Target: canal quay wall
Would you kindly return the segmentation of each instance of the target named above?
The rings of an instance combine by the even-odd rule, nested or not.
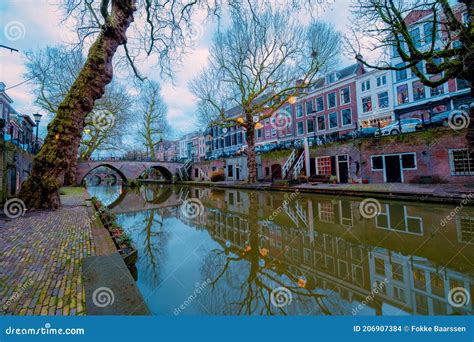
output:
[[[0,203],[2,203],[9,197],[15,196],[19,192],[20,186],[26,179],[31,171],[33,158],[34,156],[15,145],[6,141],[0,140]]]
[[[359,139],[310,147],[310,175],[332,175],[336,178],[338,183],[361,183],[378,184],[391,183],[390,177],[398,177],[402,183],[415,184],[425,183],[434,184],[465,184],[474,183],[474,172],[456,172],[454,164],[468,164],[467,160],[462,160],[463,156],[459,151],[465,151],[466,159],[468,146],[465,129],[458,131],[444,127],[406,134]],[[220,169],[224,171],[226,181],[246,181],[248,173],[246,156],[239,156],[230,158],[198,162],[193,164],[191,174],[191,181],[209,181],[211,172]],[[257,154],[257,174],[260,181],[275,181],[281,177],[281,169],[293,150],[288,149]],[[343,176],[343,169],[347,169],[347,173]]]

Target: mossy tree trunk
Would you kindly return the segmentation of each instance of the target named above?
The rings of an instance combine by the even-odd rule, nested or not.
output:
[[[34,159],[31,175],[23,184],[19,195],[28,208],[57,208],[60,204],[59,189],[64,183],[67,171],[72,169],[77,160],[77,154],[87,114],[91,112],[95,101],[104,95],[106,85],[111,82],[113,75],[113,68],[112,59],[118,47],[126,42],[126,32],[133,19],[133,14],[135,10],[135,0],[118,0],[112,2],[112,9],[96,40],[90,48],[87,59],[84,66],[59,107],[56,116],[48,127],[48,133],[41,149]],[[70,182],[70,173],[67,178]]]
[[[248,113],[245,115],[247,124],[246,126],[247,142],[247,155],[248,177],[248,182],[252,184],[257,183],[257,165],[256,161],[255,142],[255,129],[253,119],[253,115]]]

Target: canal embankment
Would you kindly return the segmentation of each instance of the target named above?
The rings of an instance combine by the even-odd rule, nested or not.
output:
[[[129,314],[144,315],[149,313],[147,308],[133,278],[115,247],[112,239],[97,217],[90,202],[90,197],[84,188],[61,188],[61,207],[56,210],[42,210],[30,211],[17,207],[19,211],[11,212],[9,216],[0,216],[0,263],[3,275],[0,290],[0,315],[88,315],[99,314],[116,315]],[[112,293],[110,302],[103,306],[104,289]],[[17,205],[22,205],[18,199]]]
[[[277,184],[269,182],[261,182],[254,184],[243,182],[226,181],[220,182],[198,181],[177,182],[177,184],[185,185],[202,186],[220,188],[230,188],[252,190],[279,191],[293,192],[297,190],[303,193],[308,193],[335,196],[349,196],[365,198],[372,198],[407,201],[459,204],[463,200],[467,206],[474,206],[474,184],[419,184],[397,183],[371,184],[327,184],[323,183],[315,184],[305,184],[289,185]]]

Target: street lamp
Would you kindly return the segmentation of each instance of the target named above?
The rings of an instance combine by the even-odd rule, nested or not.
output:
[[[41,119],[42,115],[38,113],[34,113],[36,114],[33,114],[34,120],[36,124],[36,134],[35,149],[34,153],[38,153],[38,146],[39,148],[38,142],[39,124],[39,123]]]

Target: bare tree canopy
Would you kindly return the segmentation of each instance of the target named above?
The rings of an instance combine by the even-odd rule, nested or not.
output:
[[[255,123],[273,115],[292,98],[303,95],[312,87],[320,74],[326,72],[335,65],[339,49],[340,37],[329,25],[315,21],[305,26],[297,16],[284,9],[275,9],[269,6],[263,5],[252,7],[252,11],[241,9],[231,10],[231,24],[229,28],[218,32],[215,36],[210,51],[209,64],[190,84],[190,89],[199,99],[199,114],[209,123],[224,125],[236,125],[246,129],[247,135],[249,174],[249,182],[256,182],[256,177],[254,129]],[[239,106],[241,113],[230,117],[226,110]]]
[[[474,96],[473,80],[474,70],[474,2],[469,0],[448,1],[447,0],[354,0],[352,13],[353,17],[353,33],[348,39],[349,47],[358,60],[367,66],[384,70],[399,70],[410,69],[426,86],[435,87],[441,85],[451,79],[460,78],[470,83],[471,87],[471,96]],[[471,107],[468,138],[472,146],[474,139],[474,113]],[[404,64],[391,65],[390,56],[399,56]],[[379,61],[373,62],[363,56],[368,53],[374,55]],[[419,66],[423,61],[426,66],[426,74]]]
[[[57,113],[58,107],[76,78],[84,64],[86,57],[77,49],[71,49],[63,46],[50,47],[34,52],[29,50],[26,54],[27,60],[26,64],[27,70],[25,78],[30,79],[34,86],[33,91],[36,97],[36,103],[53,117]],[[84,132],[79,150],[80,158],[87,159],[97,150],[117,150],[120,146],[125,122],[130,119],[130,110],[132,106],[132,98],[118,81],[113,81],[107,86],[103,97],[95,102],[93,109],[86,119]]]
[[[138,133],[146,151],[147,158],[156,159],[156,155],[155,151],[156,147],[159,143],[169,131],[167,120],[167,107],[161,95],[161,87],[157,82],[151,81],[146,81],[142,90],[137,108],[141,116],[139,124]]]

